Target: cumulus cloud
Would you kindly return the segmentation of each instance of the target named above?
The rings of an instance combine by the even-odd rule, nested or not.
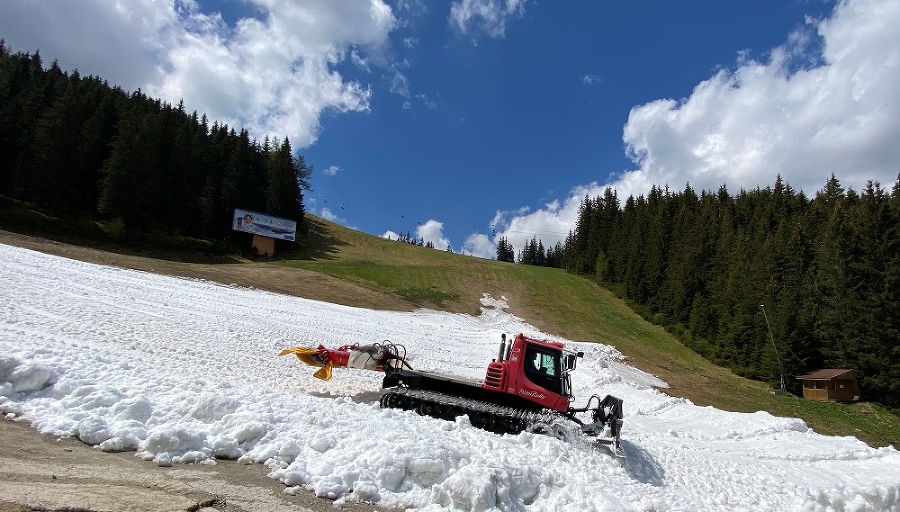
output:
[[[696,189],[714,189],[725,183],[731,188],[771,185],[779,173],[794,187],[813,194],[833,172],[845,186],[862,187],[869,178],[890,183],[895,179],[900,155],[900,51],[900,34],[892,20],[900,19],[900,3],[888,0],[854,0],[839,2],[829,20],[808,20],[809,28],[791,35],[785,45],[773,49],[765,62],[742,58],[735,70],[722,70],[696,87],[689,98],[683,100],[661,99],[632,109],[623,136],[628,155],[639,168],[624,175],[616,185],[628,193],[646,193],[650,184],[682,186],[689,181]],[[821,45],[810,44],[813,35],[821,39]]]
[[[0,34],[15,51],[40,51],[45,61],[56,59],[63,69],[79,69],[82,74],[100,76],[131,91],[160,81],[164,74],[157,56],[176,44],[183,29],[178,28],[180,15],[174,4],[162,5],[149,1],[122,2],[113,4],[100,0],[74,0],[50,4],[32,1],[0,3]],[[214,17],[197,18],[197,24],[217,26],[221,21]]]
[[[723,183],[732,191],[773,185],[779,173],[791,186],[813,196],[833,172],[845,187],[861,189],[869,179],[890,186],[897,177],[900,150],[900,34],[893,20],[900,19],[900,3],[892,0],[846,0],[838,3],[828,20],[807,20],[806,27],[786,36],[786,43],[771,50],[765,60],[752,60],[744,52],[731,69],[723,69],[696,86],[689,98],[658,100],[632,108],[622,134],[627,154],[639,168],[622,173],[611,182],[575,186],[565,200],[532,212],[499,214],[492,223],[498,227],[494,242],[504,235],[518,251],[535,235],[547,248],[573,230],[582,198],[602,195],[607,185],[615,189],[622,204],[629,195],[646,195],[654,184],[681,191],[688,183],[696,190],[717,190]]]
[[[417,227],[413,236],[416,241],[422,240],[425,244],[431,243],[436,250],[446,250],[449,246],[455,252],[465,252],[453,246],[449,238],[443,234],[444,224],[436,220],[430,219]],[[402,236],[391,230],[384,232],[381,237],[393,240],[397,240]]]
[[[517,210],[508,212],[497,212],[491,223],[494,228],[494,247],[501,237],[505,237],[517,252],[523,249],[533,238],[541,242],[545,248],[554,247],[557,242],[563,243],[568,233],[573,230],[576,222],[580,205],[585,196],[592,197],[603,194],[606,187],[593,182],[592,184],[575,187],[564,201],[557,200],[547,204],[543,208],[532,211],[528,208],[521,208]],[[491,257],[496,257],[495,247],[491,252]]]
[[[490,236],[480,233],[473,233],[464,238],[456,238],[452,240],[445,232],[445,223],[434,219],[430,219],[416,228],[414,236],[416,240],[421,240],[426,244],[430,242],[436,250],[445,251],[449,247],[454,253],[490,259],[496,258],[496,247]],[[400,237],[396,232],[388,230],[381,236],[395,240]]]
[[[57,58],[64,69],[79,69],[82,74],[95,74],[129,90],[139,89],[174,103],[183,99],[187,108],[208,114],[211,119],[246,128],[255,138],[290,136],[295,149],[313,144],[320,130],[319,117],[325,108],[341,112],[368,111],[372,90],[357,81],[348,80],[335,70],[335,65],[347,59],[364,68],[367,64],[360,52],[384,46],[396,23],[390,7],[381,0],[308,0],[300,3],[281,0],[249,0],[257,16],[241,19],[231,26],[217,14],[202,13],[197,3],[189,0],[137,0],[111,3],[103,0],[71,0],[50,5],[38,2],[3,2],[0,6],[0,31],[13,49],[25,51],[40,49],[44,58]]]
[[[456,0],[451,6],[449,23],[461,34],[471,34],[484,33],[495,38],[504,38],[507,23],[514,18],[521,17],[524,13],[525,0]]]
[[[369,64],[369,59],[366,58],[359,54],[358,50],[354,49],[350,51],[350,58],[351,62],[359,68],[367,72],[371,72],[371,68]]]
[[[334,176],[338,174],[342,169],[339,167],[335,165],[331,165],[323,171],[325,175],[330,176]]]
[[[435,249],[446,250],[447,247],[451,245],[450,240],[443,235],[443,223],[435,220],[429,220],[416,228],[416,236],[427,244],[428,242],[432,243]]]
[[[496,246],[486,234],[475,233],[468,236],[465,241],[461,253],[487,259],[496,259]]]

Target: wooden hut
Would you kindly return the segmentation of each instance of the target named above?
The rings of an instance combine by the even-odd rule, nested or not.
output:
[[[801,380],[803,384],[803,395],[805,399],[825,401],[839,401],[843,402],[856,401],[860,399],[859,387],[853,370],[845,369],[823,369],[796,377],[797,380]]]

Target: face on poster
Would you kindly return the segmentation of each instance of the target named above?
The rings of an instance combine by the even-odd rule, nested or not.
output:
[[[296,227],[296,221],[265,215],[260,213],[241,209],[235,209],[232,228],[236,231],[245,232],[277,239],[291,241],[295,241]]]

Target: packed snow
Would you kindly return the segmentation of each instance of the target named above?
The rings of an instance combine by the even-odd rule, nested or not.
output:
[[[169,277],[75,261],[0,244],[0,412],[50,435],[75,437],[104,451],[135,451],[136,456],[163,466],[230,459],[266,465],[288,494],[310,491],[336,502],[359,501],[418,510],[513,511],[708,510],[839,511],[900,510],[900,454],[892,447],[874,449],[854,438],[817,435],[800,419],[726,412],[663,394],[664,382],[629,365],[612,346],[572,342],[539,330],[507,312],[503,298],[485,296],[479,317],[431,311],[391,312],[354,308],[203,281]],[[381,373],[337,368],[330,383],[314,379],[312,369],[291,356],[277,357],[281,348],[390,341],[407,347],[413,367],[481,380],[503,334],[519,334],[563,341],[586,354],[572,377],[578,406],[594,393],[612,394],[624,399],[623,459],[585,441],[568,443],[537,434],[497,435],[473,428],[465,416],[450,422],[377,406]]]

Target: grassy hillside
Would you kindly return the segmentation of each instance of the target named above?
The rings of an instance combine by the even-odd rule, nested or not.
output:
[[[610,292],[585,279],[560,270],[512,264],[459,255],[382,239],[309,216],[296,244],[277,247],[277,257],[271,260],[235,255],[201,254],[195,241],[192,252],[172,250],[179,240],[120,244],[105,234],[109,228],[93,221],[66,227],[64,221],[42,217],[36,222],[34,214],[6,205],[22,223],[0,221],[0,228],[70,242],[62,244],[0,231],[0,241],[78,259],[168,274],[202,278],[359,307],[406,310],[424,307],[477,315],[482,293],[507,297],[511,312],[541,329],[570,339],[601,342],[613,345],[627,357],[630,364],[659,377],[671,385],[665,393],[726,410],[748,412],[764,410],[776,415],[802,418],[818,432],[833,435],[853,435],[875,446],[893,445],[900,448],[900,418],[875,404],[865,403],[852,405],[811,402],[792,396],[774,396],[766,384],[744,379],[699,357],[660,327],[647,323]],[[231,242],[249,255],[249,239]],[[78,247],[79,242],[93,247]]]
[[[409,303],[410,307],[426,307],[474,314],[479,312],[481,293],[507,297],[512,313],[541,329],[571,339],[597,341],[613,345],[627,356],[630,364],[658,376],[671,386],[665,393],[687,398],[699,405],[710,405],[726,410],[746,412],[765,410],[775,415],[801,417],[818,432],[833,435],[853,435],[876,446],[891,444],[900,448],[900,418],[875,404],[863,403],[853,405],[811,402],[794,396],[775,396],[766,384],[742,378],[701,358],[660,327],[648,323],[609,291],[587,280],[560,270],[498,262],[409,245],[350,230],[310,216],[311,231],[305,237],[306,248],[280,257],[279,264],[325,274]]]

